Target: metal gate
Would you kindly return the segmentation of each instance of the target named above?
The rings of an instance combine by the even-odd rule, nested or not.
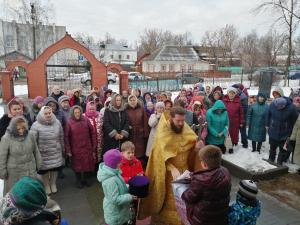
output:
[[[49,64],[47,65],[46,66],[47,70],[46,71],[48,86],[48,94],[50,94],[54,85],[58,85],[62,91],[63,90],[66,94],[67,90],[72,90],[80,88],[81,89],[83,94],[86,95],[90,92],[91,88],[91,77],[90,66],[88,65],[53,65]]]

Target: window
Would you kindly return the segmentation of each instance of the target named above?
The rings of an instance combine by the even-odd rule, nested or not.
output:
[[[130,59],[130,55],[128,55],[126,57],[128,61]]]
[[[122,59],[122,55],[120,55],[118,57],[120,61]]]
[[[164,72],[166,71],[166,66],[167,65],[163,64],[161,66],[161,71]]]
[[[26,49],[27,44],[26,37],[24,36],[20,36],[19,40],[19,44],[18,49],[21,50],[21,51]]]
[[[113,55],[110,55],[111,59],[113,59]]]
[[[13,36],[11,35],[6,35],[6,47],[14,47],[14,43]]]
[[[149,72],[155,72],[155,65],[151,64],[153,65],[150,65],[150,69]]]
[[[188,70],[191,71],[193,71],[194,65],[189,64],[188,66]]]
[[[169,64],[169,72],[175,72],[175,64]]]

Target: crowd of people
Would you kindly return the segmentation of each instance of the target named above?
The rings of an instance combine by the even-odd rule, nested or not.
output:
[[[150,181],[149,196],[139,202],[139,218],[149,216],[159,224],[181,224],[177,215],[171,186],[171,182],[186,170],[195,171],[191,178],[191,188],[184,193],[182,197],[188,206],[188,216],[191,224],[207,224],[217,216],[222,221],[228,218],[224,213],[229,204],[230,178],[227,170],[220,166],[221,155],[226,153],[233,154],[241,136],[241,145],[245,150],[243,154],[250,154],[248,142],[252,144],[252,152],[260,153],[268,133],[270,146],[269,161],[281,165],[289,159],[300,166],[300,96],[286,97],[279,86],[272,90],[272,101],[261,92],[254,98],[250,98],[246,88],[241,84],[235,84],[225,90],[219,86],[214,87],[198,83],[193,88],[181,89],[177,97],[172,100],[172,93],[164,92],[151,93],[146,90],[133,89],[124,90],[119,95],[106,87],[92,89],[89,95],[84,96],[80,89],[70,90],[63,92],[58,86],[54,86],[50,97],[37,96],[30,105],[22,99],[15,96],[7,105],[7,112],[0,120],[0,178],[4,180],[4,194],[9,194],[14,185],[25,176],[41,179],[47,195],[55,194],[58,190],[56,186],[57,176],[64,177],[63,167],[70,164],[75,176],[75,186],[81,189],[90,185],[88,174],[98,172],[97,178],[102,184],[105,196],[103,205],[106,224],[128,224],[130,214],[128,205],[133,201],[137,206],[137,196],[129,195],[126,184],[132,177],[147,175]],[[218,193],[220,201],[206,207],[201,198],[213,201],[213,194],[209,193],[212,183],[224,191]],[[215,214],[205,213],[208,207],[219,207]],[[244,195],[240,194],[236,198],[245,204]],[[244,191],[243,185],[253,186],[252,183],[243,182],[239,184]],[[216,178],[216,174],[225,178],[221,181]],[[252,205],[257,206],[257,200]],[[199,188],[202,181],[203,188]],[[205,196],[199,197],[204,192]],[[277,157],[277,147],[279,152]]]

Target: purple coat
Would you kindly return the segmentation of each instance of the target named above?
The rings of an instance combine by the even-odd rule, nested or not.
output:
[[[65,150],[67,154],[72,153],[72,169],[76,172],[90,172],[94,171],[95,167],[95,157],[97,144],[96,140],[96,134],[94,128],[86,117],[82,116],[80,120],[75,120],[74,118],[70,118],[66,126],[65,133]]]
[[[223,167],[219,167],[211,170],[201,171],[195,172],[192,176],[190,187],[182,194],[182,198],[185,202],[187,207],[187,217],[191,225],[227,225],[230,196],[231,184],[231,180],[230,175],[227,169]]]

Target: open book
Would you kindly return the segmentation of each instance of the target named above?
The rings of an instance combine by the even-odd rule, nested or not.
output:
[[[190,171],[186,170],[185,172],[178,177],[177,178],[177,179],[172,182],[173,191],[175,196],[181,198],[182,193],[189,187],[190,181],[191,180],[190,175]]]

